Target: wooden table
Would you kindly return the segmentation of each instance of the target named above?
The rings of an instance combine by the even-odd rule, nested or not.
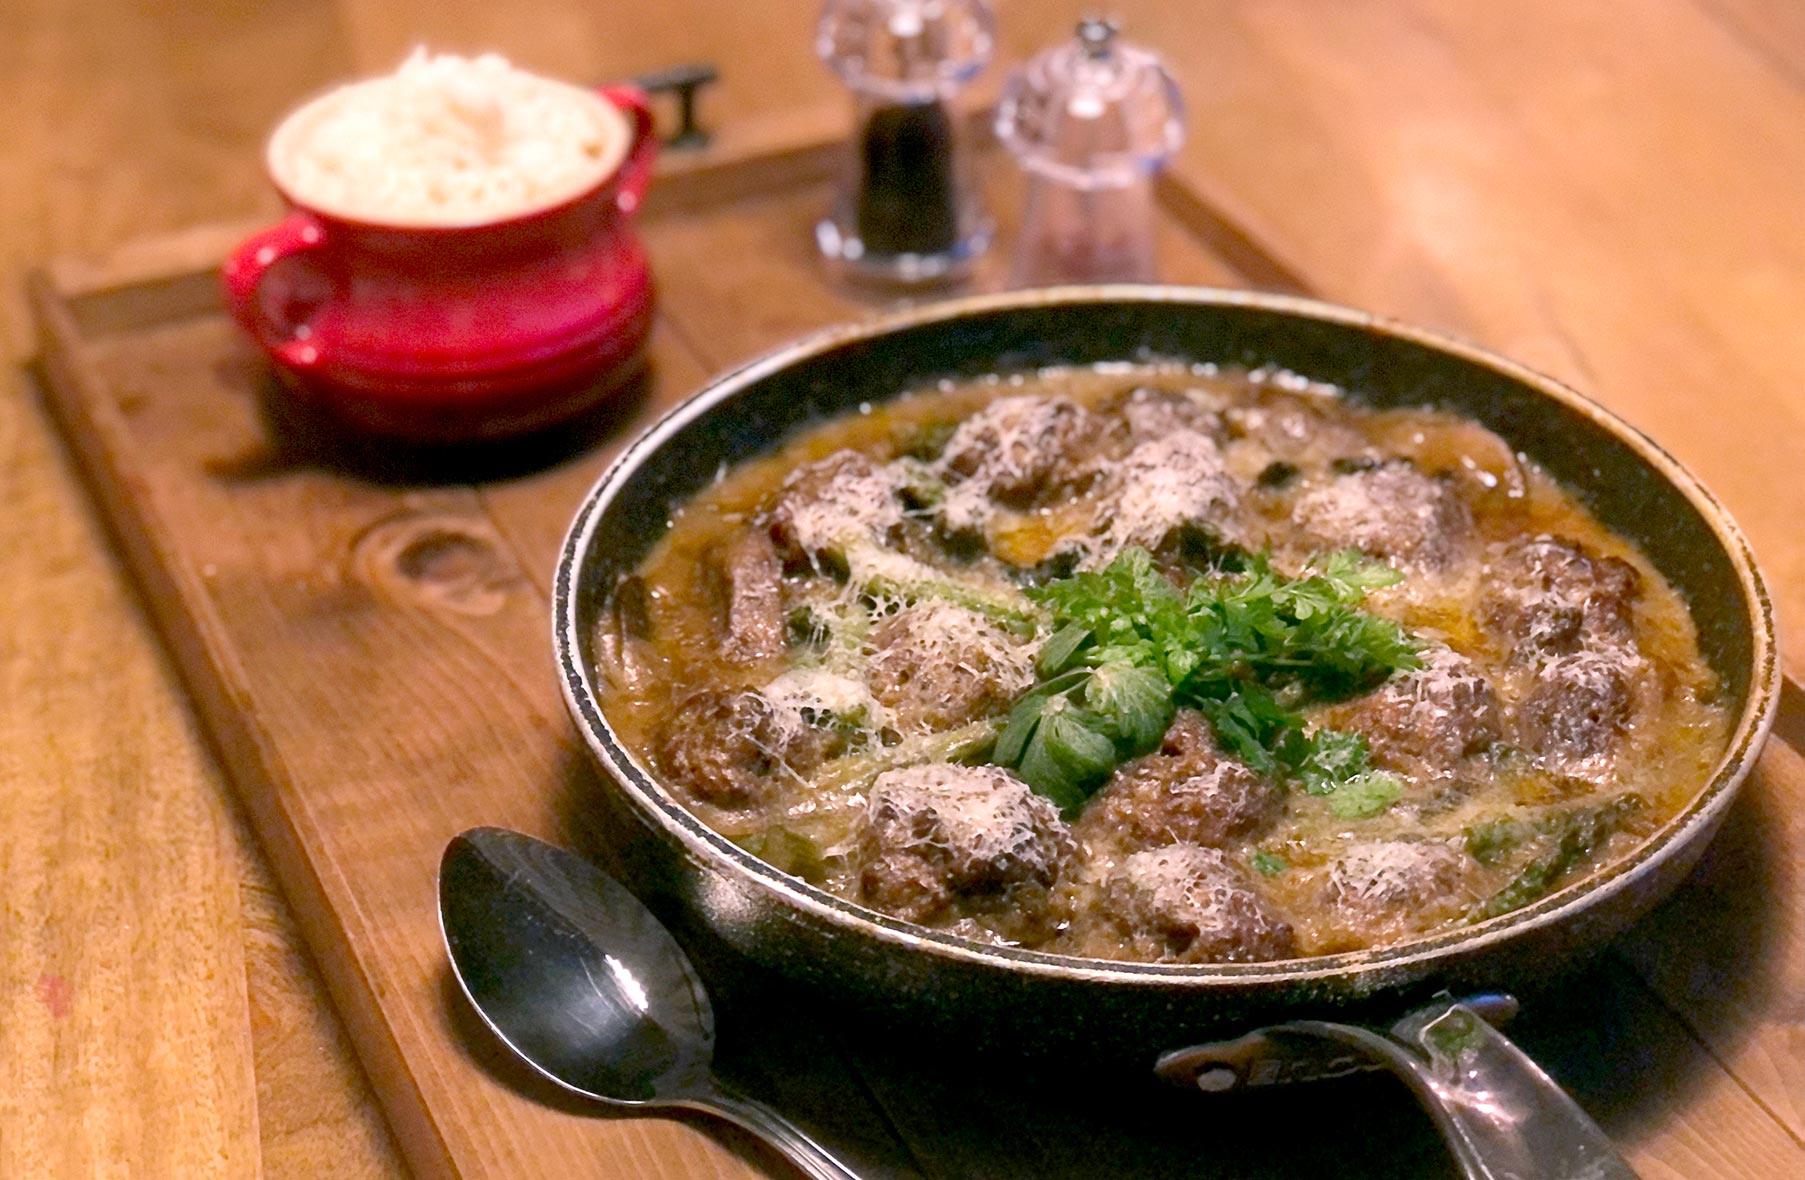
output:
[[[1178,169],[1287,267],[1333,298],[1466,335],[1574,382],[1662,440],[1717,490],[1752,535],[1787,620],[1805,619],[1805,545],[1794,526],[1805,459],[1805,226],[1805,16],[1788,0],[1647,0],[1636,5],[1299,0],[1121,4],[1131,34],[1167,50],[1191,103],[1192,134]],[[8,395],[0,404],[0,590],[9,609],[0,662],[0,1052],[0,1176],[393,1176],[405,1171],[281,900],[43,411],[11,372],[34,348],[16,282],[0,290]],[[681,61],[714,61],[724,74],[707,114],[715,123],[814,111],[838,98],[808,53],[814,3],[605,5],[543,0],[513,5],[317,0],[263,7],[17,1],[0,16],[0,76],[10,115],[0,137],[0,256],[10,273],[52,256],[102,253],[149,232],[273,211],[256,148],[283,108],[329,81],[388,68],[416,39],[449,48],[498,47],[533,68],[574,77],[618,76]],[[1611,1109],[1606,1124],[1645,1176],[1769,1177],[1805,1172],[1805,765],[1773,749],[1700,879],[1646,928],[1753,941],[1709,979],[1665,970],[1653,934],[1632,935],[1622,946],[1624,1007],[1653,1048],[1638,1100]],[[1005,52],[1018,57],[1065,30],[1081,5],[1004,6]],[[1789,687],[1779,724],[1795,745],[1805,744],[1805,696]],[[703,1139],[714,1172],[746,1174],[728,1140]],[[627,1174],[672,1174],[651,1158],[622,1161]]]

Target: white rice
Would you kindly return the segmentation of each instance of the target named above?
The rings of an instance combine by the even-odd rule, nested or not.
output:
[[[314,100],[287,118],[271,137],[268,163],[276,183],[297,203],[323,212],[380,224],[410,226],[470,225],[505,219],[552,207],[589,189],[611,173],[625,154],[629,132],[624,117],[596,93],[519,70],[499,55],[487,54],[471,59],[416,50],[393,75],[345,86]]]

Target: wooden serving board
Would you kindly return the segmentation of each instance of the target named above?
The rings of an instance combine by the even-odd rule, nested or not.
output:
[[[630,1180],[787,1174],[761,1147],[707,1120],[615,1116],[566,1098],[502,1057],[465,1008],[445,965],[435,910],[435,868],[446,840],[470,825],[504,824],[606,856],[587,820],[601,785],[566,719],[553,676],[547,591],[556,550],[579,498],[625,441],[718,370],[811,328],[870,313],[877,305],[830,282],[815,257],[809,228],[828,200],[839,127],[800,117],[732,128],[706,153],[667,165],[642,220],[662,291],[649,375],[611,406],[550,443],[447,458],[347,442],[292,418],[266,366],[220,309],[213,268],[249,227],[216,227],[136,246],[103,265],[61,265],[32,278],[45,392],[283,885],[412,1166],[421,1177],[603,1176]],[[705,969],[719,995],[722,1070],[807,1125],[871,1176],[1452,1175],[1451,1164],[1400,1086],[1371,1077],[1217,1100],[1175,1093],[1099,1093],[1087,1078],[1030,1077],[1007,1061],[948,1066],[850,1013],[822,1019],[745,965],[714,958]],[[1765,1115],[1721,1063],[1755,1056],[1775,1117],[1798,1133],[1800,1109],[1774,1111],[1773,1095],[1799,1095],[1805,1070],[1766,998],[1805,979],[1801,944],[1805,707],[1791,688],[1777,742],[1699,882],[1557,997],[1533,1004],[1516,1033],[1594,1112],[1640,1166],[1685,1171],[1685,1160],[1648,1158],[1646,1129],[1663,1125],[1662,1146],[1743,1144],[1749,1175],[1799,1174],[1805,1155],[1756,1125]],[[1306,292],[1308,282],[1190,189],[1162,181],[1158,231],[1164,279]],[[990,168],[1004,243],[1015,201],[1005,169]],[[1700,986],[1728,960],[1745,986]],[[997,287],[1005,257],[996,251],[975,285]]]

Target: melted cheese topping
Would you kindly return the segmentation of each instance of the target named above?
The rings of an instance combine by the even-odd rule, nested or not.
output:
[[[1055,807],[1005,770],[984,766],[974,767],[932,763],[878,774],[870,789],[870,808],[874,813],[887,807],[902,817],[920,817],[898,847],[931,845],[962,860],[994,863],[1006,859],[1045,869],[1057,847],[1047,834],[1064,830]]]
[[[947,442],[936,470],[953,484],[940,507],[940,514],[947,527],[956,531],[987,528],[998,512],[994,498],[999,489],[1026,484],[1048,465],[1050,451],[1056,446],[1077,408],[1067,399],[1032,396],[1003,397],[961,422]],[[955,463],[973,468],[961,478],[953,468]]]
[[[1389,841],[1358,844],[1335,862],[1329,874],[1328,889],[1332,901],[1359,906],[1390,908],[1424,904],[1443,892],[1454,875],[1460,854],[1445,841]]]
[[[1099,569],[1130,545],[1154,550],[1175,529],[1187,524],[1201,524],[1225,541],[1244,540],[1244,532],[1236,518],[1240,500],[1239,490],[1225,469],[1222,452],[1212,439],[1196,431],[1182,430],[1134,447],[1111,476],[1111,491],[1104,510],[1106,527],[1084,564]]]
[[[848,544],[879,541],[905,519],[900,493],[905,481],[900,467],[891,463],[866,469],[843,463],[818,495],[795,498],[789,509],[789,524],[796,544],[808,552],[836,550]],[[787,479],[785,488],[793,488],[803,481],[807,473],[798,471]]]
[[[786,671],[760,690],[772,707],[774,720],[787,733],[798,733],[831,719],[856,728],[876,729],[888,724],[888,712],[873,699],[868,684],[861,678],[838,674],[819,667],[799,667]]]

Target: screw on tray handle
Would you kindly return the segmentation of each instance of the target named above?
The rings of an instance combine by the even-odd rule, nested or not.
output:
[[[676,66],[637,77],[633,83],[648,95],[672,94],[676,97],[677,125],[674,131],[664,139],[665,146],[675,150],[696,150],[706,146],[711,134],[698,126],[696,115],[696,95],[701,88],[717,81],[719,76],[716,68],[705,63]]]

